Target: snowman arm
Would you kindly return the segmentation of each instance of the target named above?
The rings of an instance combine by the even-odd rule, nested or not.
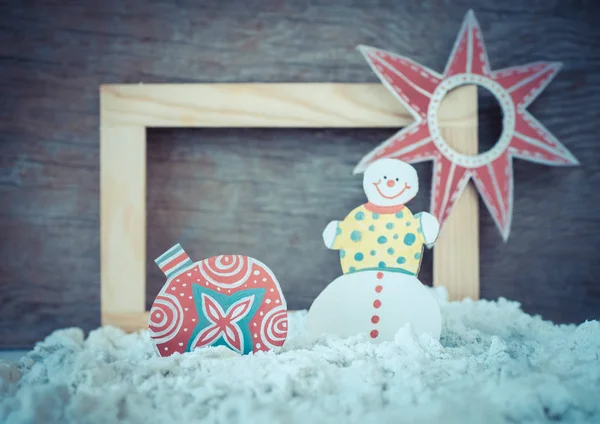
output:
[[[438,221],[432,214],[426,212],[422,212],[416,215],[420,222],[420,226],[426,246],[429,248],[433,247],[434,244],[439,234],[440,230],[440,225]]]
[[[327,248],[332,249],[337,235],[338,233],[339,221],[331,221],[326,227],[323,232],[322,235],[324,243]]]

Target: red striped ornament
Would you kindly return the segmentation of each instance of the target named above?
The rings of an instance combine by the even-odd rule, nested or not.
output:
[[[194,263],[180,245],[176,244],[154,261],[167,277],[167,281],[158,294],[151,308],[149,318],[149,334],[161,356],[187,352],[197,348],[213,346],[224,346],[241,354],[260,351],[276,350],[282,346],[286,338],[288,322],[286,302],[276,277],[268,267],[256,259],[240,255],[220,255]]]

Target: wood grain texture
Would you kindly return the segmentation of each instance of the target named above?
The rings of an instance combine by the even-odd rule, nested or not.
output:
[[[151,127],[267,127],[309,128],[362,127],[401,127],[414,122],[409,112],[380,84],[284,83],[270,84],[260,83],[238,84],[150,84],[128,85],[104,85],[100,90],[111,106],[103,110],[102,119],[115,124]]]
[[[447,288],[449,300],[461,300],[465,298],[479,299],[480,291],[479,211],[478,194],[473,182],[469,182],[464,191],[455,203],[449,216],[443,225],[434,249],[433,274],[433,282],[435,286],[443,286]],[[477,86],[471,85],[456,88],[448,93],[441,102],[438,120],[441,136],[450,147],[461,154],[475,156],[478,152],[478,115]]]
[[[146,128],[138,126],[128,126],[113,122],[102,113],[100,133],[101,191],[100,205],[101,209],[101,315],[120,313],[141,313],[145,311],[145,299],[146,209]],[[109,99],[103,99],[101,106],[103,111],[109,108]],[[103,317],[102,324],[107,321]]]
[[[113,326],[121,329],[127,332],[134,332],[139,330],[148,328],[149,313],[148,311],[136,312],[108,312],[102,311],[102,325],[107,326]]]
[[[475,8],[494,69],[540,60],[563,61],[564,68],[529,110],[563,142],[583,164],[578,168],[552,168],[515,160],[515,202],[511,238],[504,244],[488,213],[480,205],[481,297],[491,299],[501,296],[520,301],[525,310],[563,323],[598,318],[600,307],[600,217],[600,144],[596,141],[600,130],[600,28],[597,24],[600,5],[590,1],[482,0],[381,2],[365,0],[301,1],[256,0],[221,2],[216,0],[67,2],[10,0],[0,3],[0,195],[0,346],[27,347],[59,327],[80,326],[87,331],[100,325],[99,169],[98,89],[101,84],[221,82],[378,82],[354,46],[365,44],[396,51],[441,72],[467,9]],[[328,146],[335,171],[314,166],[314,178],[328,178],[344,189],[336,198],[327,190],[319,199],[332,206],[285,218],[292,228],[300,227],[316,240],[296,248],[302,262],[316,265],[303,268],[302,277],[284,284],[292,308],[307,307],[324,285],[338,274],[339,264],[327,254],[311,231],[320,232],[319,223],[340,217],[363,199],[358,182],[350,174],[354,164],[393,130],[156,130],[149,131],[148,180],[180,181],[169,190],[148,190],[148,205],[165,205],[148,215],[148,258],[180,239],[195,258],[240,245],[228,235],[209,251],[192,239],[201,237],[192,226],[213,219],[217,212],[206,215],[188,200],[212,183],[196,174],[213,161],[203,149],[209,145],[241,166],[240,152],[276,144],[286,148],[253,153],[285,176],[287,169],[277,159],[293,151],[309,164]],[[497,108],[480,103],[480,148],[493,144],[497,128]],[[431,167],[425,164],[419,166],[422,190],[411,209],[426,210]],[[247,232],[255,237],[260,219],[240,207],[230,222],[243,221]],[[282,237],[261,236],[265,254],[279,254]],[[164,278],[148,272],[148,295],[154,295]],[[431,255],[426,254],[421,274],[424,281],[431,282]],[[264,259],[283,281],[289,267]],[[220,202],[218,190],[212,189],[211,199]],[[260,181],[245,181],[244,189]],[[262,206],[274,215],[273,206]],[[285,178],[299,184],[291,175]]]

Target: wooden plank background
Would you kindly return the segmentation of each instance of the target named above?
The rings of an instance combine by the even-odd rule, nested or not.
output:
[[[473,7],[482,27],[493,69],[540,60],[563,61],[565,66],[554,82],[529,109],[581,160],[581,168],[551,168],[516,160],[515,209],[511,238],[504,244],[485,209],[481,207],[481,293],[484,298],[506,297],[520,301],[526,311],[560,322],[579,322],[600,317],[600,141],[600,28],[597,24],[600,7],[593,1],[360,1],[191,1],[164,2],[107,0],[102,2],[4,1],[0,7],[0,347],[28,347],[58,327],[77,326],[89,331],[100,324],[99,251],[98,90],[101,83],[264,82],[373,82],[378,81],[354,46],[363,43],[399,52],[441,72],[467,9]],[[319,233],[329,220],[339,218],[363,200],[360,178],[351,176],[351,170],[360,157],[390,134],[392,130],[152,129],[148,131],[148,306],[164,280],[151,260],[178,240],[195,259],[228,251],[253,255],[268,264],[280,279],[291,308],[307,308],[321,289],[341,272],[335,254],[322,247]],[[490,147],[499,133],[499,109],[484,95],[480,101],[481,151]],[[431,165],[418,165],[423,189],[411,206],[414,211],[428,208]],[[421,278],[431,284],[431,256],[427,252]]]

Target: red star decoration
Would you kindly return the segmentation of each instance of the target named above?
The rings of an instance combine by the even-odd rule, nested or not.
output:
[[[526,107],[539,95],[559,71],[561,64],[556,62],[538,62],[491,72],[480,28],[473,12],[469,11],[466,16],[443,75],[404,57],[386,51],[364,46],[359,48],[381,81],[415,118],[415,122],[394,135],[364,157],[355,169],[355,173],[362,172],[370,163],[383,158],[396,158],[411,163],[434,160],[431,212],[443,224],[468,182],[472,178],[504,239],[508,239],[512,219],[513,187],[512,157],[553,166],[579,165],[578,161],[545,127],[526,111]],[[465,84],[475,84],[486,88],[496,96],[503,110],[503,132],[493,148],[476,156],[463,155],[452,149],[441,137],[437,123],[437,114],[441,101],[448,91]]]

